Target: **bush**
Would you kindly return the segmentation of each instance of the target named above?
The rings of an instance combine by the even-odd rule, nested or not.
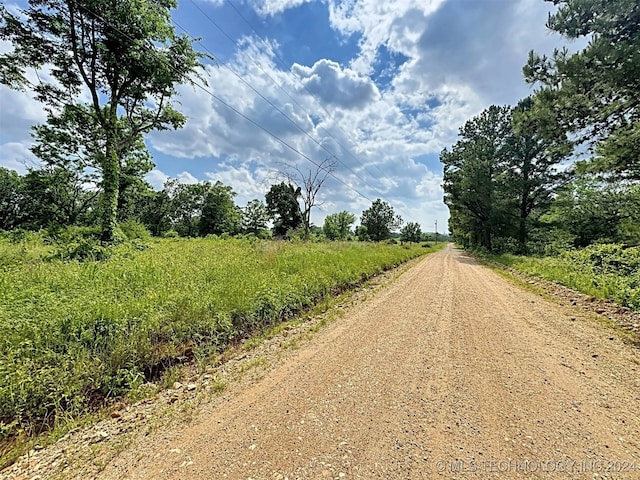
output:
[[[120,223],[119,222],[119,227],[122,232],[127,240],[141,240],[146,241],[150,239],[151,235],[145,225],[138,221],[134,219],[129,219],[125,221]]]

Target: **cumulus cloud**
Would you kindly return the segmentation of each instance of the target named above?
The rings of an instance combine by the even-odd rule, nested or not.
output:
[[[292,72],[302,79],[302,83],[308,91],[318,96],[324,103],[347,109],[362,108],[376,98],[379,94],[378,89],[369,77],[363,76],[348,68],[343,68],[336,62],[326,59],[320,59],[311,68],[297,64],[292,65]]]
[[[30,150],[31,143],[27,141],[21,142],[8,142],[0,145],[0,166],[16,171],[21,174],[26,173],[29,168],[40,168],[40,161]]]
[[[145,179],[153,186],[155,190],[162,190],[164,184],[170,177],[163,172],[157,169],[153,169],[145,175]]]

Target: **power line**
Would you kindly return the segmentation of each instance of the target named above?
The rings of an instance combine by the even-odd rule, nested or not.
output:
[[[266,133],[277,141],[314,165],[321,170],[323,168],[307,155],[297,149],[293,146],[265,127],[252,119],[231,105],[202,85],[191,78],[190,82],[193,86],[197,87],[224,106],[250,123]],[[124,37],[135,43],[134,38],[119,29],[100,15],[83,5],[79,6],[99,19]],[[359,195],[369,201],[372,201],[368,197],[336,176],[331,172],[327,171],[328,175]],[[153,44],[147,42],[144,49],[152,53],[158,55],[158,52]],[[159,59],[172,69],[177,71],[177,68],[165,61],[164,57],[158,56]]]
[[[265,39],[241,12],[232,0],[225,0],[227,4],[229,4],[236,13],[260,39],[262,42],[285,69],[288,70],[287,64]],[[320,101],[316,95],[307,88],[298,76],[291,72],[291,74],[302,88],[315,100],[318,106],[327,113],[332,120],[337,124],[337,120],[325,105]],[[365,172],[371,174],[367,171],[367,167],[363,162],[350,152],[350,149],[346,147],[340,142],[325,128],[324,130],[329,134],[347,154],[362,166]],[[375,163],[374,166],[382,176],[387,178],[390,181],[392,181]],[[191,0],[191,3],[200,11],[204,14],[204,12],[195,2],[195,0]],[[348,139],[352,141],[354,140],[347,134]],[[344,130],[340,129],[345,134]]]
[[[283,71],[289,71],[287,64],[275,50],[271,46],[267,40],[256,29],[246,17],[241,12],[232,0],[225,0],[250,29],[255,33],[268,50],[280,63],[284,69]],[[290,71],[292,76],[296,81],[315,101],[318,106],[338,125],[338,122],[331,112],[320,100],[314,93],[310,91],[297,75]],[[365,164],[351,152],[349,148],[344,146],[328,129],[324,128],[328,135],[333,138],[346,154],[362,166],[364,172],[373,176],[368,170]],[[191,3],[220,30],[222,30],[201,7],[196,4],[195,0],[191,0]],[[385,178],[392,184],[396,183],[375,164],[372,164],[380,174],[380,178]],[[338,128],[353,144],[353,138],[338,126]],[[373,187],[358,175],[355,175],[360,178],[375,191],[379,193],[381,197],[385,195],[380,194],[379,189]],[[241,47],[225,32],[223,32],[239,49]],[[405,210],[403,207],[398,209]],[[309,113],[305,111],[309,116]]]
[[[339,159],[338,156],[327,148],[320,142],[313,137],[310,133],[300,126],[297,122],[284,112],[242,76],[226,63],[219,60],[217,62],[225,67],[243,83],[292,124],[296,128],[313,142],[330,155],[331,158],[334,158],[354,174],[358,178],[363,181],[366,185],[375,190],[375,188],[362,178],[350,167]],[[205,45],[191,34],[187,29],[172,19],[173,23],[182,30],[195,42],[199,43],[210,55],[215,56],[213,52]],[[277,82],[257,63],[255,64],[278,86]],[[289,95],[291,99],[299,105],[308,116],[310,114]],[[288,93],[283,88],[282,90],[288,95]],[[222,32],[226,34],[220,27],[218,27]]]
[[[378,189],[369,183],[336,155],[315,139],[308,132],[304,130],[293,120],[259,92],[248,82],[227,65],[219,61],[218,62],[223,64],[244,83],[298,128],[303,133],[319,146],[333,157],[370,188],[375,191]],[[255,58],[251,57],[253,62],[272,82],[277,87],[309,117],[313,116],[267,71],[260,64]],[[242,48],[235,39],[228,34],[211,16],[192,0],[194,7],[231,42],[240,50]],[[327,133],[342,149],[346,153],[360,163],[366,173],[368,173],[365,166],[355,157],[354,157],[346,147],[326,129],[324,129]],[[214,55],[203,43],[195,38],[183,27],[173,20],[172,21],[180,28],[201,45],[211,54]],[[239,12],[233,4],[231,5],[238,14],[252,29],[259,36],[255,30]],[[302,83],[301,85],[309,94],[313,96],[317,103],[323,108],[318,99]],[[267,43],[261,36],[262,42]],[[294,76],[299,84],[299,80]]]

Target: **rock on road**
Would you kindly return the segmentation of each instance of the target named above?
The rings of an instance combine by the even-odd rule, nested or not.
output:
[[[640,478],[640,355],[638,349],[624,343],[594,319],[572,307],[558,305],[509,282],[455,248],[450,247],[426,257],[392,283],[320,333],[258,381],[210,412],[201,411],[193,423],[171,432],[157,432],[109,462],[99,479],[311,479],[334,478],[371,479]]]

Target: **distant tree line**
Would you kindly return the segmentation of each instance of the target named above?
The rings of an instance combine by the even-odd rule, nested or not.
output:
[[[533,95],[521,101],[514,107],[493,105],[469,121],[460,129],[458,141],[439,155],[444,167],[445,202],[450,210],[449,229],[455,240],[466,247],[484,249],[489,251],[538,252],[554,247],[563,248],[582,247],[595,243],[612,242],[633,245],[640,244],[640,55],[640,3],[626,0],[553,0],[560,8],[549,18],[548,27],[570,39],[591,35],[585,50],[570,55],[566,49],[555,51],[551,58],[531,52],[523,70],[528,83],[538,86]]]
[[[168,179],[161,190],[156,191],[139,174],[152,166],[150,161],[119,183],[122,191],[118,195],[117,222],[134,221],[141,223],[153,236],[168,236],[191,237],[211,235],[233,235],[250,234],[262,238],[290,238],[296,236],[304,240],[313,236],[338,241],[358,239],[365,241],[382,241],[398,236],[401,241],[419,242],[425,239],[418,223],[409,222],[396,234],[403,222],[391,205],[380,199],[375,200],[369,208],[362,212],[360,225],[354,230],[356,215],[345,210],[328,215],[322,228],[307,224],[309,217],[300,206],[301,188],[286,182],[272,185],[263,199],[252,199],[244,208],[235,204],[236,194],[231,186],[209,181],[190,184]],[[91,184],[86,176],[60,167],[47,167],[29,170],[24,176],[15,171],[0,167],[0,230],[24,229],[29,230],[56,229],[67,226],[83,226],[100,228],[100,190],[98,184]]]

